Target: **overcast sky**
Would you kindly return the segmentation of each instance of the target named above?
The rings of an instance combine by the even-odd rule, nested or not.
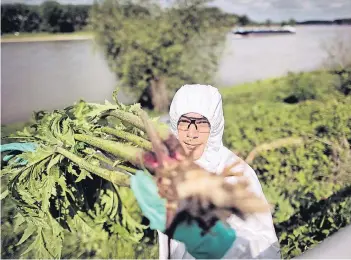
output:
[[[351,0],[217,0],[213,3],[228,12],[231,12],[239,14],[247,14],[250,18],[261,21],[266,19],[279,20],[279,21],[294,18],[298,20],[325,19],[331,19],[351,17]]]
[[[347,18],[351,17],[351,0],[214,0],[211,5],[217,6],[227,12],[239,14],[245,14],[257,21],[264,21],[267,19],[278,21],[287,20],[291,18],[298,20],[325,19]],[[94,0],[59,0],[57,1],[64,4],[68,3],[79,4],[91,4]],[[22,2],[36,4],[43,2],[43,0],[2,0],[2,3]],[[166,2],[169,0],[159,0],[162,2]]]

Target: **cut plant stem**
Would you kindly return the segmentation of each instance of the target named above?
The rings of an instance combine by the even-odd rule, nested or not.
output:
[[[121,120],[127,122],[131,124],[139,129],[144,131],[144,126],[142,120],[137,116],[129,112],[127,112],[120,110],[115,110],[111,112],[111,115],[116,117]]]
[[[102,132],[113,135],[120,138],[131,142],[145,149],[149,150],[153,149],[152,148],[151,142],[143,138],[133,134],[126,132],[122,130],[115,129],[108,127],[102,127],[101,130]]]
[[[134,164],[139,164],[140,162],[141,157],[144,151],[143,149],[135,147],[125,144],[108,140],[106,140],[96,137],[88,135],[82,134],[75,134],[74,137],[76,140],[84,142],[90,145],[101,149],[102,150],[112,154],[122,159],[130,162]]]
[[[96,153],[92,155],[94,156],[92,157],[94,157],[99,160],[107,164],[112,167],[113,165],[114,164],[112,160],[103,155],[103,154]]]
[[[134,174],[136,173],[137,169],[123,165],[121,165],[119,164],[115,166],[118,168],[120,168]]]
[[[115,171],[111,171],[91,164],[82,158],[65,149],[61,147],[56,147],[56,151],[64,156],[76,164],[80,167],[100,177],[117,185],[122,186],[129,186],[130,184],[129,176],[121,172]]]
[[[145,127],[143,122],[140,117],[129,112],[127,112],[119,110],[115,110],[109,114],[112,116],[114,116],[121,120],[129,123],[141,130],[145,132]],[[163,140],[167,139],[170,134],[170,132],[167,126],[160,123],[151,122],[160,136],[162,140]],[[140,111],[142,112],[147,113],[142,110]]]
[[[97,153],[92,156],[99,160],[107,164],[111,167],[114,167],[119,168],[127,171],[134,174],[136,173],[137,169],[130,167],[124,165],[118,164],[115,166],[114,166],[114,162],[112,160],[101,154],[100,154]]]

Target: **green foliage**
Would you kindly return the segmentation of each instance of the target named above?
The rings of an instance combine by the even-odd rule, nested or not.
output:
[[[291,74],[284,78],[264,81],[235,88],[222,90],[224,105],[224,114],[226,121],[226,128],[224,132],[224,140],[225,144],[244,158],[253,150],[265,143],[265,149],[259,149],[251,164],[258,175],[268,200],[275,206],[273,217],[282,247],[282,254],[284,258],[291,258],[300,254],[340,228],[350,223],[351,219],[349,189],[351,183],[346,181],[346,176],[351,176],[350,165],[351,122],[350,97],[340,95],[333,85],[335,76],[318,72],[313,73]],[[299,101],[293,104],[284,103],[285,98],[294,94]],[[292,145],[283,141],[289,138],[300,138],[303,142]],[[345,188],[349,192],[342,192]]]
[[[66,33],[83,30],[87,24],[88,16],[91,6],[87,5],[62,5],[54,1],[45,1],[40,5],[30,5],[15,3],[17,4],[1,4],[1,34],[6,33],[27,32],[31,33],[38,32],[53,32],[51,33],[61,32]]]
[[[351,92],[351,48],[349,43],[351,39],[350,35],[346,35],[336,34],[334,40],[329,42],[329,43],[324,45],[324,48],[327,55],[325,59],[324,64],[325,68],[329,70],[334,76],[335,74],[334,86],[338,91],[345,95],[349,95]]]
[[[1,33],[29,32],[36,32],[40,31],[40,24],[42,20],[40,16],[38,8],[31,6],[15,3],[17,4],[1,4]]]
[[[343,94],[346,95],[350,95],[351,93],[351,64],[350,67],[344,68],[340,70],[336,70],[332,72],[337,76],[335,79],[334,84],[335,88]]]
[[[346,225],[351,224],[351,185],[335,193],[328,198],[324,198],[314,203],[310,206],[305,208],[301,207],[295,214],[286,221],[280,222],[276,224],[276,230],[279,235],[280,240],[284,247],[284,256],[295,256],[299,255],[307,249],[310,249],[338,230]]]
[[[92,10],[90,23],[97,36],[97,40],[106,56],[110,67],[116,74],[119,80],[119,86],[138,99],[150,85],[150,80],[165,79],[168,95],[172,95],[173,91],[184,83],[199,82],[211,82],[213,76],[216,71],[222,49],[225,42],[225,35],[234,18],[225,15],[218,9],[204,7],[204,1],[175,1],[174,5],[164,10],[158,5],[152,5],[142,1],[117,1],[106,0],[95,4]]]
[[[325,73],[301,73],[295,74],[290,72],[286,79],[286,83],[289,87],[287,97],[283,100],[288,103],[297,103],[301,101],[309,100],[313,100],[320,99],[324,93],[330,91],[331,87],[332,79],[333,79],[332,75]]]
[[[6,180],[7,186],[2,188],[2,193],[8,189],[9,195],[4,199],[16,205],[16,209],[10,208],[9,215],[15,215],[15,221],[5,218],[4,233],[9,232],[8,226],[19,226],[5,241],[16,241],[14,245],[5,244],[4,257],[9,258],[20,256],[27,258],[60,258],[64,256],[76,258],[84,257],[111,258],[125,258],[145,257],[142,251],[149,246],[150,257],[154,257],[155,250],[145,242],[147,226],[136,201],[129,187],[123,187],[128,181],[129,173],[123,170],[114,170],[127,163],[132,154],[128,154],[126,159],[123,155],[113,156],[106,147],[99,145],[100,156],[106,156],[114,165],[110,165],[94,156],[98,152],[96,148],[76,139],[77,133],[90,135],[91,139],[114,143],[119,142],[124,144],[123,148],[134,145],[132,139],[122,140],[101,132],[100,128],[111,124],[108,120],[110,113],[117,110],[121,113],[130,113],[134,115],[138,110],[138,106],[125,106],[121,104],[114,105],[109,103],[104,105],[92,104],[81,101],[72,106],[64,109],[51,112],[42,111],[34,115],[33,124],[7,137],[16,141],[36,143],[36,150],[27,152],[11,151],[6,155],[13,155],[7,161],[2,164],[2,179]],[[145,139],[145,133],[128,124],[119,121],[118,127]],[[130,249],[125,251],[121,249],[121,244]]]

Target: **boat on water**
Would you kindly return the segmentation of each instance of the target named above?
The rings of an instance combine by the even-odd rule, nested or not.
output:
[[[264,28],[260,27],[252,28],[244,28],[240,27],[232,31],[234,35],[244,36],[257,35],[261,35],[280,34],[294,34],[296,33],[296,29],[294,27],[290,26],[282,26],[284,27],[271,28],[273,27]]]

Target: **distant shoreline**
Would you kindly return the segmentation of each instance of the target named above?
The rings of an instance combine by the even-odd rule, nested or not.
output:
[[[17,35],[13,34],[5,34],[1,36],[1,43],[15,43],[38,42],[44,42],[67,41],[91,40],[95,39],[94,38],[94,33],[87,31],[78,31],[80,32],[66,33],[21,33]],[[341,25],[335,24],[300,24],[298,23],[292,27],[297,27],[318,26],[351,26],[351,24],[345,24]],[[245,26],[238,26],[244,28],[256,27],[258,26],[249,25]],[[280,25],[272,25],[270,26],[275,27]],[[259,27],[264,27],[264,25],[260,25]]]
[[[68,41],[85,40],[89,40],[94,39],[94,34],[90,32],[79,32],[77,33],[72,33],[66,34],[68,33],[62,34],[64,33],[58,34],[40,34],[42,33],[34,34],[19,34],[18,36],[11,34],[12,35],[7,35],[1,36],[1,43],[11,43],[32,42],[36,42],[57,41]]]

